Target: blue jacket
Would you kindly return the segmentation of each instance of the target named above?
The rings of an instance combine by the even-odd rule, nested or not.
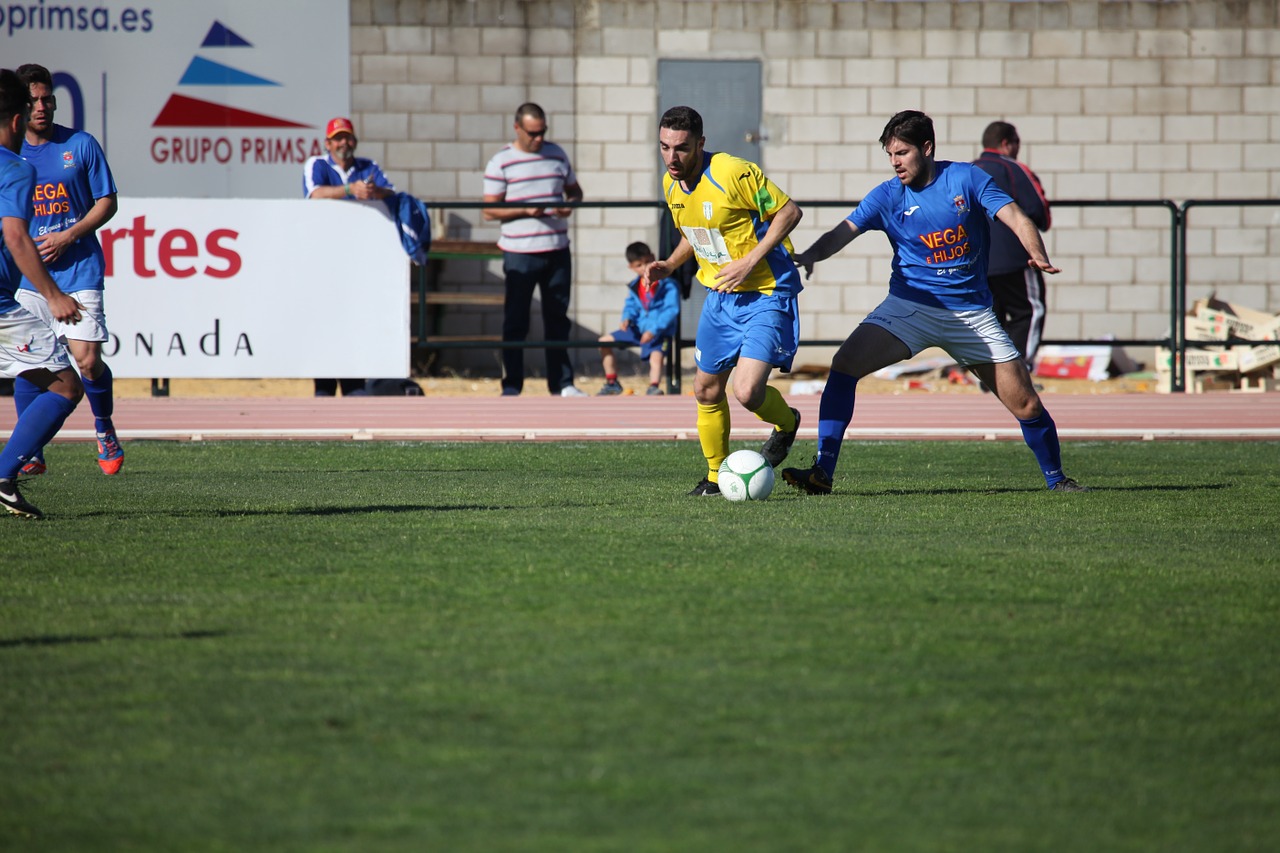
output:
[[[638,294],[640,278],[636,277],[628,285],[628,292],[621,316],[622,321],[634,327],[638,333],[651,332],[657,337],[674,337],[679,316],[680,300],[680,285],[674,278],[659,280],[646,310]]]

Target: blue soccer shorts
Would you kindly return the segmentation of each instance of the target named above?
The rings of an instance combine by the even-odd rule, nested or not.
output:
[[[709,374],[719,374],[733,368],[742,356],[770,364],[785,372],[790,370],[798,345],[800,330],[797,301],[794,296],[755,292],[721,292],[708,289],[696,334],[695,362],[700,370]]]
[[[625,329],[616,329],[609,333],[614,341],[640,347],[640,356],[642,360],[647,360],[653,352],[660,351],[665,355],[669,353],[671,338],[667,336],[656,336],[649,341],[642,343],[640,339],[640,334],[632,324]]]

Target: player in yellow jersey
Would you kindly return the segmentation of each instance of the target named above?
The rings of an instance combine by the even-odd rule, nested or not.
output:
[[[774,367],[789,371],[799,340],[798,294],[802,287],[788,236],[803,216],[800,208],[752,163],[725,153],[705,151],[702,117],[689,106],[668,109],[660,121],[659,144],[665,166],[664,195],[682,239],[669,257],[649,265],[648,280],[663,280],[692,257],[697,257],[699,281],[708,289],[695,341],[697,429],[709,472],[689,494],[696,496],[719,495],[718,468],[729,452],[730,418],[726,392],[730,373],[736,369],[733,386],[736,399],[761,420],[776,427],[760,451],[773,467],[783,462],[799,430],[800,415],[768,381]]]

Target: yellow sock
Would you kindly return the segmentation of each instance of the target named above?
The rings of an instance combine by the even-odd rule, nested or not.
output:
[[[774,425],[784,432],[790,432],[795,430],[797,425],[795,417],[786,401],[778,390],[769,384],[766,388],[764,403],[754,413],[760,420]]]
[[[727,397],[716,404],[708,405],[698,403],[697,427],[701,447],[708,464],[708,479],[712,482],[718,482],[718,469],[729,452],[730,418]]]

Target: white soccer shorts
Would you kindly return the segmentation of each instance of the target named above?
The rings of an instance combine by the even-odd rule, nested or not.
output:
[[[1021,356],[990,307],[970,310],[952,310],[925,305],[890,295],[862,321],[884,328],[904,343],[913,356],[930,347],[941,347],[962,366],[988,363],[999,363],[1020,360]]]
[[[55,335],[53,329],[21,306],[0,315],[0,375],[11,378],[15,378],[25,372],[43,368],[55,373],[71,367],[71,359],[65,346]]]
[[[39,292],[19,288],[16,298],[23,307],[49,325],[60,339],[93,342],[105,342],[110,340],[105,318],[103,290],[83,290],[68,294],[82,304],[85,308],[81,312],[82,318],[79,323],[73,324],[62,323],[54,318],[44,297]]]

